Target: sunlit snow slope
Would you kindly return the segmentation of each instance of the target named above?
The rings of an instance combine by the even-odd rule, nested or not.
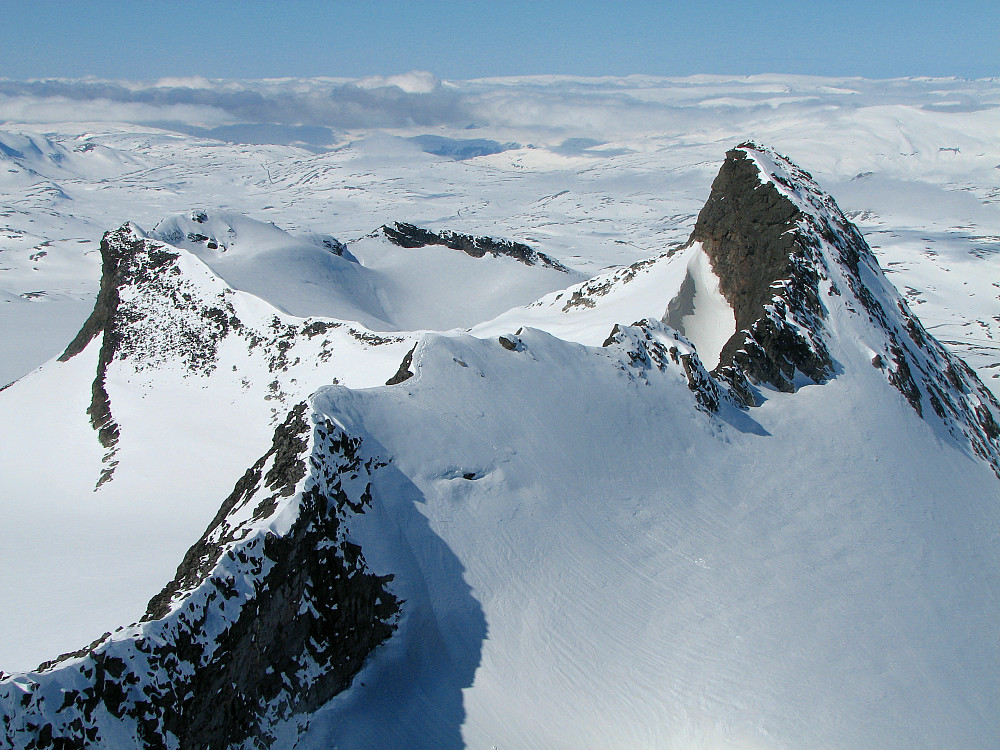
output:
[[[65,737],[115,747],[503,747],[994,748],[1000,741],[1000,581],[1000,406],[973,371],[933,339],[886,278],[861,235],[810,176],[770,149],[748,143],[729,151],[685,246],[557,292],[472,329],[373,342],[371,333],[334,320],[284,318],[259,299],[231,290],[192,255],[124,226],[104,239],[105,283],[94,314],[65,356],[0,394],[42,387],[45,377],[77,382],[96,370],[89,404],[110,402],[110,413],[75,428],[91,447],[77,460],[107,479],[97,498],[124,479],[130,431],[139,431],[147,378],[187,389],[218,383],[217,393],[230,393],[242,370],[257,390],[274,374],[287,413],[229,415],[240,430],[275,428],[204,531],[141,620],[43,668],[0,681],[7,743],[48,747]],[[318,367],[314,329],[342,335],[326,347],[342,369]],[[337,371],[342,382],[317,388],[312,377]],[[191,303],[156,308],[157,298]],[[284,341],[263,342],[269,327]]]

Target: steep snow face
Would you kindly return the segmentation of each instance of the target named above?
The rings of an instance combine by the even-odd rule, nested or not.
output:
[[[372,576],[394,575],[386,590],[402,602],[396,634],[373,652],[348,690],[302,717],[291,716],[293,688],[262,695],[239,687],[262,740],[278,747],[657,747],[696,746],[907,748],[960,741],[964,747],[991,747],[999,737],[997,655],[988,645],[999,635],[1000,591],[982,572],[1000,563],[992,531],[1000,523],[1000,496],[994,475],[949,444],[941,442],[872,367],[849,372],[818,388],[778,395],[747,413],[721,403],[717,414],[701,408],[683,368],[654,351],[680,345],[680,353],[693,353],[655,321],[645,333],[622,327],[620,341],[602,349],[576,345],[530,329],[503,342],[468,337],[430,337],[414,352],[415,376],[398,385],[364,390],[325,388],[313,400],[314,420],[334,442],[315,436],[302,456],[307,472],[288,502],[297,504],[303,487],[337,485],[353,504],[371,487],[363,513],[351,511],[342,525]],[[150,727],[186,727],[212,674],[230,675],[225,653],[201,632],[201,612],[211,611],[206,636],[224,630],[265,591],[258,565],[270,570],[253,533],[202,582],[170,587],[171,612],[165,618],[111,636],[92,653],[5,683],[9,731],[32,736],[28,723],[53,725],[53,737],[79,720],[98,737],[145,742],[134,716],[151,717]],[[111,668],[130,686],[117,713],[86,708],[97,667]],[[188,630],[197,635],[195,654],[169,671],[160,666]],[[279,511],[249,523],[282,536],[295,516]],[[331,671],[308,659],[288,685],[310,685]],[[359,469],[329,461],[328,446],[346,444],[362,459]],[[229,505],[232,525],[274,490]],[[179,710],[159,697],[196,686]],[[231,576],[239,595],[208,600]],[[257,477],[277,464],[264,460]]]
[[[696,347],[702,360],[709,369],[713,369],[719,364],[723,347],[736,332],[736,320],[732,306],[720,290],[720,281],[712,269],[711,262],[699,245],[694,248],[687,266],[687,272],[677,295],[670,303],[664,321],[686,336]]]

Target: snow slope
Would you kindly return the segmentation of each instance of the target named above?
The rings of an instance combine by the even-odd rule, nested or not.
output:
[[[293,406],[234,490],[140,623],[108,635],[81,653],[0,683],[7,742],[15,747],[32,737],[84,736],[110,745],[280,747],[516,747],[993,748],[999,742],[1000,584],[993,574],[1000,562],[1000,406],[974,374],[929,335],[885,277],[860,234],[809,176],[772,150],[746,144],[729,152],[687,246],[546,298],[467,332],[433,333],[391,343],[399,368],[384,386],[362,368],[379,346],[343,353],[355,380],[313,389],[307,404]],[[106,237],[104,254],[127,268],[117,310],[103,321],[102,351],[113,344],[131,356],[112,360],[105,379],[111,403],[143,405],[121,386],[150,379],[220,377],[276,314],[260,300],[230,291],[190,254],[153,242],[129,225]],[[199,303],[162,318],[194,331],[228,295],[238,320],[206,367],[188,346],[169,347],[127,307],[175,277],[165,292],[199,289]],[[736,322],[733,337],[704,336],[717,366],[709,373],[693,343],[660,320],[698,274],[692,314],[701,325],[700,291],[723,296]],[[102,362],[84,341],[77,353],[1,393]],[[287,360],[314,347],[305,321],[289,321]],[[130,421],[122,416],[111,489],[125,470]],[[262,373],[252,346],[244,371]],[[755,274],[740,275],[749,249]]]
[[[117,308],[98,300],[107,315],[69,348],[61,361],[52,361],[0,393],[0,406],[7,416],[0,427],[4,449],[0,454],[2,559],[6,584],[0,615],[5,668],[26,668],[88,642],[114,624],[136,620],[148,599],[170,578],[181,556],[217,512],[219,500],[269,443],[274,428],[291,406],[322,385],[341,381],[359,388],[386,382],[411,344],[405,336],[375,335],[357,324],[321,318],[295,318],[282,313],[260,299],[229,287],[195,256],[182,249],[152,240],[132,224],[108,234],[101,246],[111,278],[106,297],[117,296]],[[103,391],[109,404],[107,420],[90,416]]]
[[[357,321],[371,330],[444,330],[472,325],[517,305],[524,304],[579,277],[556,269],[526,265],[510,258],[490,256],[475,258],[450,248],[433,245],[402,249],[388,241],[381,230],[346,246],[329,236],[293,237],[278,227],[229,212],[211,213],[199,210],[160,221],[151,233],[158,238],[193,252],[230,285],[266,300],[284,312],[300,316],[319,315]]]

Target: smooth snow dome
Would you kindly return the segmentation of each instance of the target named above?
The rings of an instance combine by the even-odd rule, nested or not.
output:
[[[695,346],[703,363],[710,371],[718,366],[723,347],[736,332],[736,320],[734,311],[720,290],[720,281],[712,269],[710,260],[701,248],[700,243],[695,243],[687,267],[687,273],[677,297],[672,300],[664,317],[664,321],[686,336]]]
[[[377,304],[371,304],[376,294],[363,269],[338,254],[339,247],[330,240],[325,246],[321,238],[298,239],[274,225],[229,212],[208,212],[196,210],[187,214],[171,217],[157,224],[151,234],[166,242],[189,250],[234,288],[254,294],[287,314],[299,316],[318,315],[358,321],[369,327],[392,328]]]

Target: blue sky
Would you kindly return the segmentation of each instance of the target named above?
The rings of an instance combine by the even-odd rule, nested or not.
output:
[[[533,74],[622,75],[637,73],[657,75],[788,73],[865,77],[946,76],[977,78],[1000,76],[1000,0],[867,0],[795,0],[705,0],[701,2],[569,2],[481,1],[453,2],[320,2],[305,0],[227,2],[174,0],[64,2],[15,0],[0,4],[4,43],[0,47],[0,76],[14,79],[91,76],[136,79],[199,75],[211,78],[234,78],[385,75],[423,69],[447,79]]]

